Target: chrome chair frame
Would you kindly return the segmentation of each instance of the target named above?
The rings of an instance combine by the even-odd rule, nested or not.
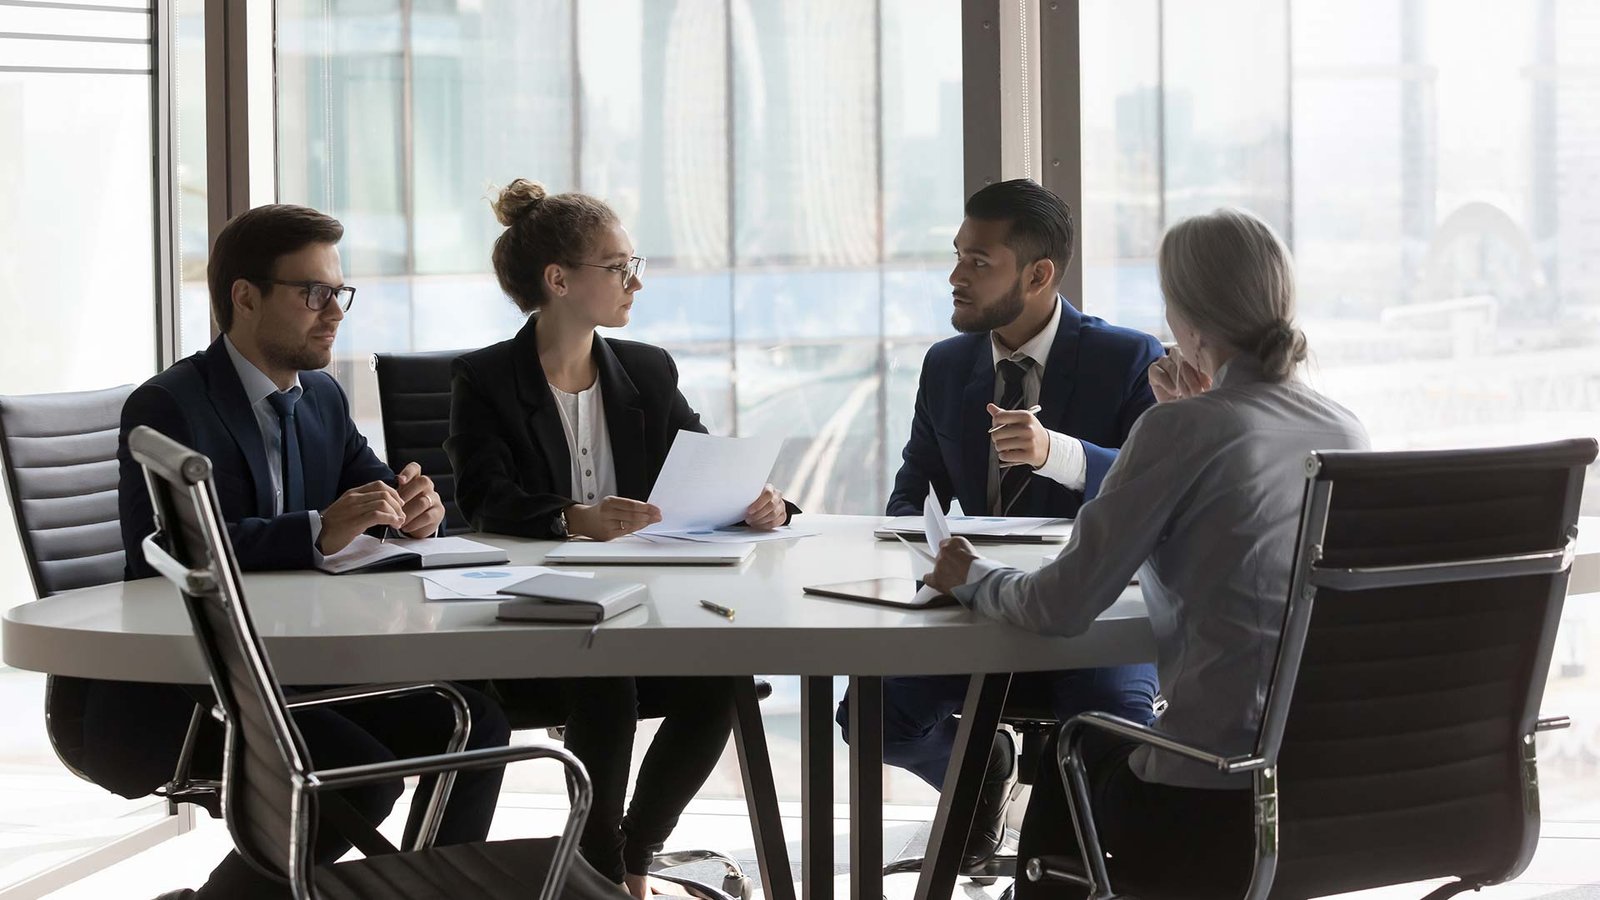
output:
[[[1458,561],[1375,567],[1335,568],[1321,565],[1333,483],[1321,478],[1324,453],[1311,452],[1305,463],[1307,480],[1285,622],[1257,743],[1252,753],[1231,756],[1177,741],[1155,729],[1098,711],[1080,714],[1063,725],[1058,734],[1057,763],[1068,796],[1071,819],[1080,851],[1083,873],[1058,869],[1038,857],[1027,860],[1025,874],[1030,882],[1060,881],[1086,888],[1089,900],[1113,900],[1121,896],[1113,890],[1092,809],[1086,769],[1082,757],[1082,739],[1089,729],[1107,732],[1158,750],[1214,766],[1220,773],[1252,775],[1254,858],[1245,900],[1266,900],[1274,883],[1279,850],[1278,761],[1296,682],[1319,588],[1353,591],[1533,575],[1552,575],[1551,599],[1558,614],[1576,552],[1576,526],[1569,526],[1564,545],[1540,552],[1482,557]],[[1539,810],[1535,733],[1566,728],[1571,723],[1565,716],[1536,719],[1520,739],[1523,800],[1522,843],[1518,855],[1505,870],[1483,881],[1459,880],[1446,884],[1423,899],[1430,900],[1509,881],[1521,874],[1531,860],[1538,842]],[[1581,478],[1568,487],[1568,507],[1575,518],[1582,489]],[[1526,699],[1529,709],[1536,709],[1542,685],[1535,683]],[[1553,643],[1556,614],[1545,623],[1546,649]]]
[[[537,757],[561,761],[574,787],[570,810],[540,894],[540,900],[557,900],[577,850],[577,841],[592,802],[592,786],[584,766],[565,749],[534,746],[463,750],[471,724],[466,701],[452,685],[440,682],[333,689],[299,696],[292,702],[285,699],[246,611],[240,575],[213,486],[210,460],[143,426],[130,437],[134,458],[143,465],[156,512],[157,531],[143,541],[142,548],[150,565],[179,588],[192,617],[198,618],[197,603],[221,602],[249,674],[247,686],[268,715],[277,749],[291,771],[291,841],[287,875],[295,900],[316,899],[312,848],[312,800],[320,793],[422,775],[439,774],[414,849],[432,846],[456,771],[492,767]],[[347,767],[314,770],[300,754],[288,713],[294,709],[427,692],[440,694],[451,702],[457,719],[446,753]],[[169,482],[186,485],[187,497],[195,506],[204,540],[211,551],[208,566],[190,569],[168,554],[157,542],[168,526],[161,521],[162,502],[153,469]],[[230,780],[231,760],[225,760],[222,794],[225,819],[240,851],[255,866],[274,873],[277,864],[257,857],[239,837]],[[215,647],[197,633],[213,686],[222,697],[223,664]],[[234,727],[219,704],[211,712],[230,729]],[[182,460],[175,468],[161,457]]]

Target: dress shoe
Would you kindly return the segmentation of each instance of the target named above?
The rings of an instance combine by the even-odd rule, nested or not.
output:
[[[1007,809],[1016,791],[1018,777],[1016,748],[1008,731],[1001,729],[996,733],[973,821],[963,852],[963,869],[969,869],[981,866],[995,855],[1004,840]]]
[[[192,889],[181,889],[164,893],[158,896],[155,900],[193,900],[197,893]]]

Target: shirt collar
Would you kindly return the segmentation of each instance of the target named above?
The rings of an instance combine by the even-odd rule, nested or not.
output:
[[[248,401],[253,406],[278,391],[276,384],[263,372],[243,356],[228,336],[224,334],[223,343],[235,368]],[[304,392],[297,372],[293,383],[286,393]]]
[[[1015,351],[1007,350],[1000,342],[994,332],[990,331],[993,364],[997,366],[1000,361],[1006,359],[1014,359],[1021,355],[1031,358],[1034,362],[1036,368],[1042,372],[1046,364],[1057,334],[1062,314],[1062,301],[1058,294],[1052,316],[1036,335]]]

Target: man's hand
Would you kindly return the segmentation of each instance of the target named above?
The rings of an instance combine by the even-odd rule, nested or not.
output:
[[[1158,404],[1200,395],[1211,389],[1212,379],[1183,357],[1174,346],[1168,354],[1152,363],[1148,370],[1148,378]]]
[[[780,492],[769,482],[754,502],[744,512],[744,523],[753,530],[767,531],[774,530],[785,523],[787,516],[787,507]]]
[[[375,481],[347,491],[321,513],[321,529],[317,548],[323,555],[331,555],[344,549],[360,534],[375,526],[400,527],[406,520],[403,510],[405,505],[397,491],[384,482]]]
[[[617,496],[606,496],[598,504],[576,504],[565,509],[569,534],[605,541],[620,537],[661,521],[661,511],[651,504]]]
[[[406,465],[397,476],[398,493],[403,506],[404,523],[399,527],[402,532],[413,538],[431,537],[436,533],[444,515],[444,508],[430,478],[421,472],[419,463],[411,462]]]
[[[986,408],[992,419],[990,438],[997,451],[1002,467],[1025,464],[1036,469],[1043,466],[1048,458],[1050,446],[1049,434],[1034,414],[1026,409],[1006,410],[991,402]]]
[[[952,537],[941,543],[933,571],[923,579],[923,583],[937,590],[942,594],[948,594],[956,587],[965,584],[972,564],[975,560],[979,558],[970,542],[964,537]]]

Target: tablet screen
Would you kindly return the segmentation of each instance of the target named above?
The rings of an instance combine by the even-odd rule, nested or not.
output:
[[[804,593],[815,595],[906,608],[926,608],[953,605],[957,602],[954,598],[946,595],[924,604],[919,604],[916,599],[920,584],[914,579],[902,577],[877,578],[804,587]]]

